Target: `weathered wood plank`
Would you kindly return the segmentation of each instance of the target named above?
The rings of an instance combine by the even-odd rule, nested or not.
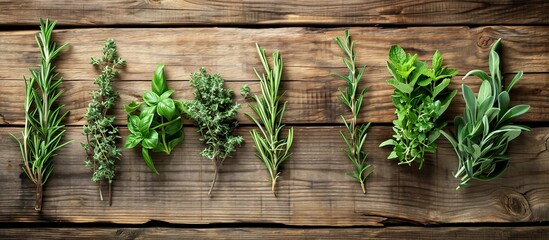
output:
[[[317,239],[390,239],[409,239],[426,240],[445,239],[449,240],[458,239],[526,239],[530,240],[545,239],[549,233],[549,227],[542,226],[538,227],[445,227],[439,228],[417,227],[357,228],[241,228],[162,228],[158,227],[152,228],[38,228],[4,228],[0,233],[1,239],[20,239],[22,235],[29,239],[37,238],[42,239],[194,239],[248,239],[252,240],[261,239],[294,239],[298,240]]]
[[[346,87],[344,81],[336,79],[323,81],[302,83],[298,81],[284,81],[282,88],[286,90],[286,99],[288,103],[284,121],[288,123],[307,124],[305,123],[326,124],[341,123],[340,115],[348,112],[340,101],[337,89]],[[512,104],[530,104],[533,108],[526,114],[516,120],[520,122],[549,122],[549,74],[528,74],[516,85],[511,94]],[[391,101],[392,87],[384,81],[378,81],[369,85],[369,91],[365,96],[365,105],[362,110],[360,120],[385,123],[390,123],[394,118],[394,108]],[[24,115],[23,108],[24,96],[16,93],[24,93],[24,84],[22,80],[5,80],[0,83],[0,124],[19,125],[24,125]],[[71,112],[67,120],[67,125],[81,125],[86,123],[84,116],[89,98],[90,89],[96,88],[91,81],[65,81],[61,87],[65,92],[59,101],[66,105],[66,110]],[[143,92],[150,88],[150,82],[140,81],[119,81],[114,85],[121,92],[121,97],[113,112],[117,119],[116,124],[126,124],[126,116],[123,110],[123,105],[133,100],[141,100]],[[236,91],[236,101],[242,104],[243,108],[238,115],[238,120],[243,124],[254,124],[243,112],[252,112],[247,103],[238,93],[241,86],[247,83],[257,94],[260,88],[258,82],[242,82],[230,81],[225,85]],[[192,99],[193,90],[187,81],[170,81],[169,87],[176,89],[174,98],[187,100]],[[446,113],[452,121],[455,115],[462,115],[465,104],[460,92]],[[464,81],[477,90],[481,81],[472,78]],[[455,78],[450,87],[461,92],[461,82],[459,78]]]
[[[83,166],[84,153],[78,143],[84,140],[79,128],[69,128],[67,138],[76,141],[59,152],[56,169],[46,185],[43,211],[38,215],[33,209],[33,185],[22,176],[20,168],[20,152],[8,133],[18,132],[21,128],[0,128],[0,187],[0,222],[32,222],[36,221],[142,223],[152,220],[188,224],[229,223],[245,222],[321,226],[358,226],[408,222],[419,224],[492,222],[536,222],[549,221],[549,153],[544,142],[549,136],[549,128],[536,128],[516,140],[510,148],[511,160],[510,167],[499,179],[488,182],[475,182],[472,186],[458,191],[454,189],[458,181],[451,176],[456,164],[455,156],[448,143],[441,139],[439,152],[428,159],[420,173],[415,167],[397,166],[395,161],[385,160],[390,150],[378,148],[378,144],[392,135],[390,127],[371,127],[366,146],[375,171],[367,182],[368,194],[362,194],[360,186],[344,174],[351,169],[351,164],[341,151],[344,145],[338,132],[341,127],[296,127],[294,153],[281,174],[277,199],[271,194],[264,165],[254,156],[253,145],[248,135],[249,128],[238,129],[247,141],[225,165],[218,180],[213,199],[206,196],[213,170],[210,162],[199,156],[201,145],[193,128],[185,128],[187,140],[172,153],[172,157],[154,156],[157,167],[161,174],[157,176],[148,170],[137,151],[125,150],[114,186],[113,207],[98,200],[97,188],[90,180],[90,174]]]
[[[285,70],[283,79],[289,81],[303,80],[316,82],[333,80],[332,71],[344,72],[344,66],[341,60],[342,52],[334,41],[332,37],[343,35],[343,29],[309,28],[281,28],[259,29],[224,28],[110,28],[102,29],[92,28],[55,30],[54,39],[58,42],[67,42],[71,44],[60,56],[57,66],[61,76],[68,80],[91,80],[97,75],[90,63],[90,56],[99,56],[105,39],[114,38],[117,42],[121,56],[128,60],[128,65],[120,78],[124,80],[143,80],[150,79],[157,63],[165,63],[169,80],[188,80],[191,73],[203,66],[212,72],[219,72],[226,80],[256,80],[252,67],[261,67],[255,48],[256,41],[270,51],[279,49],[284,59]],[[549,59],[545,53],[549,52],[549,26],[536,26],[532,27],[518,26],[491,26],[478,28],[458,27],[364,28],[351,28],[359,64],[368,66],[367,75],[370,84],[379,81],[385,81],[389,76],[385,65],[388,58],[388,52],[392,44],[399,44],[408,51],[418,53],[420,59],[430,60],[435,50],[440,50],[448,66],[459,70],[462,75],[473,69],[486,69],[490,44],[497,38],[503,38],[503,71],[508,72],[516,72],[522,70],[527,73],[549,72]],[[21,79],[23,75],[28,75],[28,68],[38,66],[40,54],[33,37],[38,31],[0,31],[0,50],[2,54],[0,61],[0,79]]]
[[[337,98],[337,88],[343,86],[342,81],[331,76],[330,72],[343,72],[339,50],[330,38],[341,33],[342,29],[316,29],[294,28],[268,29],[185,29],[90,29],[62,30],[57,32],[56,38],[73,43],[70,49],[62,56],[57,67],[66,80],[64,84],[67,93],[63,100],[73,112],[68,124],[82,124],[81,118],[88,100],[88,91],[92,86],[91,81],[97,73],[89,63],[89,56],[95,56],[101,49],[103,39],[114,36],[117,40],[122,56],[128,59],[129,64],[121,77],[119,85],[123,95],[123,101],[137,98],[142,91],[148,88],[146,82],[138,82],[150,78],[156,63],[163,62],[167,64],[167,74],[173,88],[184,90],[181,97],[191,96],[186,83],[176,82],[184,80],[201,66],[206,66],[210,72],[218,72],[228,80],[230,86],[237,89],[245,82],[257,83],[252,68],[258,65],[253,46],[255,40],[264,43],[270,48],[281,48],[285,57],[286,68],[284,88],[288,89],[289,111],[286,116],[289,123],[339,123],[339,114],[345,111]],[[471,29],[460,27],[442,27],[438,28],[408,28],[404,29],[358,28],[352,29],[360,56],[359,62],[369,66],[364,79],[364,86],[370,86],[370,91],[366,96],[368,105],[363,112],[362,121],[389,122],[394,118],[390,101],[391,87],[384,82],[389,77],[384,64],[390,43],[397,43],[421,54],[422,58],[428,58],[434,49],[441,49],[449,66],[469,70],[475,68],[486,68],[487,51],[492,40],[497,37],[505,37],[503,52],[505,68],[511,72],[522,69],[528,72],[512,94],[517,103],[527,103],[533,106],[531,112],[519,121],[546,121],[549,117],[547,94],[549,60],[544,53],[549,51],[549,27],[487,27]],[[38,55],[33,38],[34,31],[0,32],[0,49],[4,54],[0,61],[0,78],[4,79],[0,84],[0,124],[21,124],[24,118],[21,109],[23,98],[11,93],[22,92],[21,76],[28,73],[27,67],[37,65]],[[449,112],[450,117],[460,113],[463,105],[460,96]],[[148,38],[141,37],[146,30],[150,36],[156,36],[154,45]],[[208,34],[209,38],[198,41],[193,37]],[[460,80],[456,78],[452,87],[459,88]],[[122,117],[122,105],[118,105],[117,114]],[[243,123],[250,123],[245,117],[239,117]],[[467,83],[478,83],[474,78]],[[256,40],[248,36],[257,36]]]
[[[433,1],[420,0],[392,1],[373,0],[367,1],[354,0],[350,1],[311,0],[303,1],[240,1],[234,0],[224,1],[216,0],[212,1],[200,0],[195,1],[131,0],[70,1],[26,0],[15,1],[11,0],[1,0],[0,8],[4,10],[0,14],[0,25],[34,25],[39,17],[48,17],[58,19],[64,25],[78,26],[101,25],[222,25],[249,24],[274,25],[285,24],[289,25],[302,24],[342,25],[357,24],[435,25],[442,24],[548,24],[549,20],[545,17],[549,14],[549,5],[544,0],[518,1],[506,0],[502,1],[490,0],[462,1],[439,0]]]

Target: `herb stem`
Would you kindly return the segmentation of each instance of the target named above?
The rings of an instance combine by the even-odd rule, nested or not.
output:
[[[164,123],[162,123],[150,129],[154,129],[152,130],[159,128],[159,127],[163,127],[167,125],[169,125],[181,119],[181,116],[178,116],[178,117],[168,122]]]

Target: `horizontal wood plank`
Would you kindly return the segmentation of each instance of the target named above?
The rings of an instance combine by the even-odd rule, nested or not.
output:
[[[248,133],[251,128],[240,128],[238,132],[245,136],[246,142],[224,166],[215,189],[214,198],[207,198],[207,192],[213,171],[210,161],[198,156],[202,147],[194,128],[185,127],[187,139],[170,156],[154,155],[155,162],[161,175],[157,176],[147,169],[137,150],[125,150],[114,185],[113,206],[98,200],[98,188],[90,180],[91,175],[83,165],[85,154],[79,144],[85,138],[80,134],[81,128],[70,127],[66,138],[76,141],[60,151],[56,161],[57,165],[46,186],[42,213],[38,214],[33,210],[34,198],[34,187],[21,173],[20,151],[7,133],[17,133],[21,128],[0,128],[0,188],[0,222],[84,222],[143,223],[154,220],[180,224],[239,223],[275,223],[291,225],[328,226],[379,226],[398,223],[431,224],[491,222],[534,222],[549,221],[549,152],[545,143],[549,135],[549,128],[535,128],[515,141],[509,148],[511,160],[509,169],[497,180],[486,182],[474,182],[472,186],[456,191],[457,180],[451,174],[456,166],[456,157],[446,140],[440,139],[440,150],[428,159],[420,172],[416,167],[397,166],[396,162],[387,159],[390,149],[376,147],[393,133],[389,127],[371,127],[366,148],[375,171],[367,182],[368,193],[363,195],[358,184],[344,174],[351,169],[351,164],[342,152],[344,144],[338,132],[341,127],[295,127],[294,154],[286,164],[279,179],[278,199],[271,194],[265,167],[254,155],[254,149]],[[122,129],[123,135],[127,134],[127,129]]]
[[[121,56],[127,60],[128,64],[120,79],[141,81],[150,79],[157,64],[164,63],[169,80],[188,80],[191,73],[205,66],[209,71],[220,73],[226,80],[257,80],[252,68],[262,68],[255,49],[256,41],[270,52],[279,49],[283,57],[285,70],[283,80],[290,81],[333,81],[332,72],[345,72],[345,66],[341,59],[343,53],[332,38],[343,35],[343,28],[278,28],[256,29],[234,28],[91,28],[89,29],[63,29],[54,31],[54,39],[59,43],[70,43],[69,47],[60,54],[57,69],[66,80],[93,80],[97,75],[90,63],[90,57],[100,55],[104,40],[108,38],[115,38]],[[487,69],[490,46],[496,39],[503,38],[502,58],[503,70],[508,73],[513,73],[521,70],[527,73],[549,73],[549,60],[545,53],[549,51],[549,26],[488,26],[475,28],[461,27],[433,27],[383,28],[367,27],[350,29],[356,43],[355,48],[358,64],[367,66],[367,81],[385,81],[389,76],[386,63],[391,45],[398,44],[411,53],[418,53],[421,60],[430,60],[436,49],[440,50],[447,66],[458,69],[461,75],[473,69]],[[23,75],[28,75],[28,69],[39,65],[40,57],[34,36],[38,31],[0,31],[0,50],[2,54],[0,61],[0,79],[21,79]]]
[[[160,0],[104,0],[92,1],[76,0],[72,1],[50,0],[1,0],[0,8],[4,10],[0,14],[0,25],[34,25],[39,17],[47,17],[57,19],[64,25],[77,26],[108,25],[252,25],[297,25],[349,25],[358,24],[419,25],[460,24],[464,25],[479,24],[548,24],[549,20],[545,17],[549,14],[549,5],[544,0],[520,1],[504,0],[500,1],[492,0],[459,1],[443,0],[428,1],[424,0],[385,1],[379,0],[362,1],[358,0],[344,1],[318,0],[292,1],[286,0],[272,1],[202,0],[192,1],[174,0],[170,1]]]
[[[263,42],[268,49],[280,48],[284,54],[285,68],[283,88],[287,90],[288,109],[286,123],[339,123],[339,114],[346,113],[338,99],[337,89],[344,86],[343,81],[332,76],[332,72],[344,72],[340,58],[341,53],[331,38],[342,33],[342,29],[289,28],[273,29],[234,29],[177,28],[173,29],[77,29],[57,31],[56,36],[62,42],[72,42],[71,47],[63,54],[58,63],[58,69],[65,80],[63,87],[66,91],[62,101],[72,113],[67,124],[72,125],[84,124],[82,117],[89,98],[88,91],[93,89],[92,79],[98,74],[89,63],[89,56],[95,56],[100,52],[103,38],[113,37],[117,40],[121,55],[129,61],[117,85],[123,95],[115,113],[119,118],[119,125],[124,123],[122,105],[128,101],[136,99],[149,87],[148,81],[157,62],[164,62],[171,87],[177,90],[176,96],[185,99],[191,98],[191,91],[186,82],[190,73],[204,66],[211,72],[218,72],[229,81],[228,86],[236,90],[245,83],[257,91],[257,82],[251,68],[260,66],[253,46],[255,41]],[[393,120],[393,110],[390,98],[393,88],[384,82],[389,76],[385,66],[389,45],[398,43],[427,59],[434,49],[441,49],[448,66],[459,68],[461,72],[476,68],[486,69],[489,45],[496,37],[504,37],[503,57],[504,69],[511,73],[521,69],[527,72],[511,95],[516,104],[532,104],[532,110],[518,121],[527,122],[547,122],[549,118],[548,104],[549,60],[544,53],[549,51],[549,27],[497,27],[468,28],[460,27],[442,27],[397,29],[371,28],[352,28],[360,63],[369,65],[362,84],[370,88],[365,100],[366,104],[360,120],[385,123]],[[4,53],[0,61],[0,87],[0,124],[23,124],[22,106],[23,98],[18,92],[22,92],[22,75],[27,74],[29,66],[36,66],[39,60],[33,37],[34,31],[0,32],[0,50]],[[459,95],[447,115],[451,117],[462,113],[463,101]],[[478,87],[478,80],[473,78],[461,81],[456,76],[451,87],[458,90],[462,82]],[[143,38],[143,31],[155,37],[154,45],[148,38]],[[238,119],[245,124],[251,122],[241,114]],[[198,39],[194,37],[208,34],[208,39]],[[523,41],[526,35],[530,41]]]
[[[341,123],[340,114],[348,114],[348,109],[340,102],[338,88],[345,88],[345,81],[334,79],[327,81],[304,83],[295,81],[287,81],[281,86],[286,92],[285,98],[288,102],[284,122],[292,124],[332,124]],[[532,107],[528,113],[516,120],[520,122],[549,122],[549,74],[530,74],[524,76],[522,80],[515,86],[511,94],[512,104],[528,104]],[[394,108],[391,101],[392,87],[384,81],[378,81],[369,85],[369,92],[365,95],[364,104],[359,120],[364,122],[389,123],[394,119]],[[24,125],[24,96],[16,93],[24,93],[24,84],[22,80],[5,80],[0,83],[0,124],[15,125]],[[85,115],[87,105],[90,100],[89,91],[96,88],[92,82],[86,81],[65,81],[61,87],[66,93],[58,100],[67,106],[65,110],[70,111],[66,124],[71,125],[81,125],[86,123]],[[126,124],[126,115],[123,105],[131,101],[142,101],[143,92],[151,88],[150,82],[138,81],[118,81],[115,85],[121,96],[114,108],[113,114],[117,117],[116,124]],[[252,112],[244,98],[238,94],[240,88],[245,84],[249,85],[254,92],[259,94],[260,88],[258,82],[241,82],[231,81],[226,83],[226,87],[236,90],[235,100],[243,106],[237,117],[241,124],[254,124],[243,112]],[[463,115],[465,103],[461,94],[461,81],[455,78],[450,87],[459,91],[446,114],[452,121],[455,115]],[[188,100],[192,99],[194,89],[189,86],[189,81],[171,81],[168,86],[175,89],[174,98]],[[463,81],[472,87],[476,92],[480,85],[480,81],[474,78]]]
[[[340,239],[344,240],[351,239],[409,239],[426,240],[445,239],[449,240],[468,239],[526,239],[530,240],[545,239],[549,232],[549,227],[545,226],[538,227],[444,227],[438,228],[416,227],[357,228],[241,228],[166,228],[162,227],[146,228],[54,228],[9,228],[1,229],[0,234],[1,239],[18,239],[22,236],[28,238],[51,239],[191,239],[195,240],[202,239],[247,239],[251,240],[262,239],[293,239],[297,240],[320,239]]]

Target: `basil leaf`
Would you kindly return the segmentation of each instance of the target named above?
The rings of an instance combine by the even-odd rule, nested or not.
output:
[[[133,148],[143,140],[143,139],[140,135],[134,134],[129,134],[126,139],[125,144],[124,143],[125,148]]]
[[[160,100],[160,97],[155,93],[151,91],[148,91],[144,93],[143,100],[148,104],[146,105],[153,106],[157,105]]]
[[[158,95],[162,95],[167,89],[167,83],[164,76],[164,66],[163,64],[159,64],[156,69],[153,76],[152,83],[152,91]]]
[[[128,121],[128,128],[130,131],[130,132],[135,134],[140,132],[139,128],[139,124],[140,120],[138,116],[134,115],[131,115]]]
[[[168,98],[163,100],[157,105],[157,113],[161,116],[165,117],[170,120],[175,116],[175,111],[176,111],[174,102],[172,99]]]
[[[151,149],[155,148],[158,144],[159,140],[158,138],[159,138],[158,132],[154,130],[150,130],[147,135],[143,138],[142,145],[143,148]]]
[[[130,114],[136,111],[142,104],[142,102],[139,102],[133,101],[123,107],[125,108],[124,109],[127,114]]]
[[[148,150],[146,148],[142,148],[142,155],[146,164],[152,171],[158,175],[159,175],[159,173],[156,169],[154,165],[153,161],[149,154]]]

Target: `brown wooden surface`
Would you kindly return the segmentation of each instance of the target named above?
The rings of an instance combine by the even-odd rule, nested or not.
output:
[[[177,89],[175,98],[189,99],[193,94],[186,81],[192,71],[197,71],[200,66],[204,66],[211,72],[219,72],[228,82],[228,86],[238,91],[243,84],[248,84],[257,92],[257,81],[252,69],[260,64],[254,49],[254,41],[260,42],[269,49],[280,48],[285,60],[285,68],[283,89],[287,89],[288,110],[285,121],[289,123],[309,124],[331,124],[340,122],[339,115],[346,112],[338,98],[337,88],[344,87],[344,82],[332,76],[332,72],[344,72],[340,58],[342,54],[331,38],[342,34],[343,29],[310,29],[304,28],[248,29],[229,28],[225,29],[200,28],[196,29],[82,29],[57,31],[55,36],[58,41],[74,43],[63,54],[58,64],[58,70],[65,80],[62,86],[66,91],[61,100],[71,112],[67,125],[81,125],[86,121],[82,118],[89,98],[89,90],[94,88],[92,81],[96,74],[88,59],[100,52],[102,39],[112,37],[116,39],[122,56],[128,60],[128,64],[116,86],[123,95],[115,111],[120,125],[126,123],[122,105],[129,101],[139,99],[150,84],[150,79],[156,63],[165,63],[171,88]],[[390,29],[378,28],[352,28],[360,63],[369,66],[364,78],[364,85],[369,87],[360,121],[388,123],[394,118],[391,100],[392,88],[385,81],[389,76],[385,64],[389,44],[400,44],[411,51],[420,53],[422,59],[429,59],[434,49],[440,49],[448,66],[459,69],[462,75],[475,68],[487,69],[488,48],[494,38],[503,37],[503,62],[506,72],[526,71],[525,75],[511,94],[514,104],[531,104],[532,108],[528,114],[517,120],[523,122],[547,122],[549,118],[549,60],[544,53],[549,52],[549,27],[496,27],[475,28],[451,27]],[[19,93],[23,90],[22,75],[28,75],[28,68],[38,64],[38,51],[33,40],[34,31],[0,31],[0,51],[4,52],[0,62],[0,103],[0,124],[22,125],[24,120],[22,109],[24,97]],[[460,93],[446,115],[452,117],[462,113],[464,104]],[[464,81],[459,76],[454,78],[451,88],[458,89],[463,81],[477,89],[479,80],[472,77]],[[149,39],[141,38],[144,32],[157,37],[153,45]],[[243,124],[252,123],[242,113],[238,118]],[[240,97],[239,100],[244,106],[243,112],[251,111]],[[209,39],[196,38],[202,34],[208,34]],[[528,36],[529,41],[524,41],[524,36]]]
[[[210,161],[198,156],[202,147],[194,128],[185,128],[187,139],[169,157],[155,156],[155,164],[162,175],[156,176],[146,167],[137,150],[124,150],[124,158],[119,163],[120,169],[114,184],[113,206],[109,207],[98,199],[97,188],[90,180],[90,174],[83,165],[85,154],[78,144],[84,140],[79,128],[70,127],[66,138],[76,141],[59,152],[56,169],[46,185],[43,211],[38,215],[33,209],[33,186],[20,172],[20,152],[8,133],[17,133],[21,128],[0,128],[0,147],[3,156],[0,160],[0,222],[84,222],[143,223],[153,220],[186,224],[235,223],[277,223],[290,225],[325,226],[381,226],[391,223],[433,224],[491,222],[537,222],[549,220],[549,154],[543,142],[549,137],[549,128],[536,128],[520,137],[509,149],[512,159],[509,169],[498,180],[487,182],[474,182],[473,186],[457,191],[453,188],[459,183],[450,175],[456,166],[455,155],[446,140],[441,139],[439,152],[428,160],[420,172],[415,167],[397,166],[395,161],[385,159],[390,150],[376,147],[392,134],[390,127],[374,127],[370,129],[366,148],[375,170],[367,182],[368,193],[363,195],[358,184],[344,174],[351,169],[351,164],[341,151],[344,144],[338,132],[341,127],[295,127],[294,154],[286,164],[279,180],[278,199],[271,194],[266,169],[255,155],[247,127],[239,129],[247,141],[225,165],[218,180],[213,198],[206,197],[213,170]]]
[[[338,239],[344,240],[351,239],[386,239],[390,240],[399,239],[431,240],[442,239],[452,240],[473,239],[523,239],[527,240],[546,239],[549,234],[549,227],[444,227],[440,228],[408,227],[368,228],[307,228],[303,229],[287,228],[187,228],[103,228],[12,228],[0,229],[0,239],[18,239],[17,235],[29,238],[50,239],[157,239],[245,239],[253,240],[262,239],[293,239],[300,240],[325,239],[329,240]]]
[[[423,0],[409,0],[393,1],[371,0],[366,1],[360,0],[343,1],[321,0],[290,1],[286,0],[271,1],[205,0],[188,1],[180,0],[101,0],[91,1],[77,0],[73,1],[49,0],[0,0],[0,25],[36,25],[38,17],[47,17],[60,20],[63,25],[80,26],[109,25],[213,25],[258,24],[262,25],[277,24],[327,25],[378,24],[402,25],[473,24],[548,24],[549,4],[543,0],[520,1],[506,0],[486,0],[464,1],[440,0],[431,1]]]

